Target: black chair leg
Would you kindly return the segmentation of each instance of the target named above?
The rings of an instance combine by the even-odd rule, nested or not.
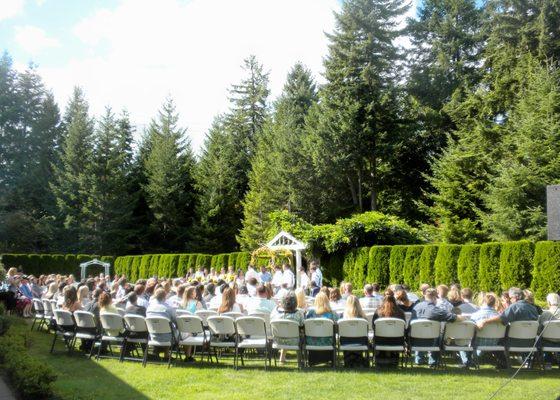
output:
[[[55,344],[57,338],[57,334],[55,330],[53,340],[50,351],[51,355],[53,353]]]

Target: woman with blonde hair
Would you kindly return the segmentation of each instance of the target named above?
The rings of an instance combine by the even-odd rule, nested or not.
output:
[[[309,310],[306,316],[307,319],[312,318],[326,318],[335,321],[339,320],[337,314],[333,312],[330,306],[330,302],[328,296],[324,292],[320,292],[315,298],[314,309]]]
[[[243,313],[243,309],[242,305],[236,302],[235,290],[232,288],[226,287],[222,294],[222,302],[218,310],[219,313],[234,312]]]
[[[295,290],[295,293],[297,301],[297,309],[298,309],[304,312],[307,310],[307,305],[306,298],[304,290],[300,287]]]
[[[314,309],[307,311],[306,319],[319,318],[329,319],[336,322],[338,319],[338,315],[332,311],[328,296],[322,291],[315,296]],[[308,350],[308,360],[309,364],[313,364],[324,363],[332,361],[332,355],[328,352],[314,351]],[[307,336],[306,334],[305,339],[307,345],[311,346],[315,345],[320,346],[329,346],[334,345],[333,337],[321,337]]]
[[[48,287],[48,289],[46,293],[43,296],[44,299],[51,300],[55,299],[56,294],[58,289],[58,285],[56,282],[52,282]]]
[[[90,302],[89,295],[89,291],[88,286],[84,285],[78,288],[77,297],[79,303],[81,304],[83,308],[86,308]]]
[[[182,302],[180,308],[188,311],[193,314],[198,310],[204,309],[202,303],[198,300],[197,295],[197,288],[194,286],[189,286],[184,292]]]
[[[343,318],[347,319],[348,318],[361,318],[366,319],[365,313],[364,313],[357,297],[353,295],[349,295],[347,299],[345,309],[343,314]]]

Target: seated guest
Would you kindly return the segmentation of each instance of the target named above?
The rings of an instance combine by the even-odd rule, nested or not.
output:
[[[263,313],[268,314],[272,312],[276,305],[274,301],[268,298],[268,291],[264,285],[261,284],[257,286],[256,291],[257,297],[250,299],[247,306],[247,310],[249,314],[254,313]]]
[[[317,295],[320,291],[320,289],[315,281],[311,281],[310,284],[309,289],[311,298],[312,297],[316,297]]]
[[[447,297],[449,290],[449,288],[445,285],[438,285],[437,288],[437,296],[438,296],[436,304],[437,306],[438,307],[446,311],[451,313],[453,309],[453,306]]]
[[[528,289],[524,289],[526,290],[523,290],[525,300],[530,304],[534,306],[537,310],[537,312],[540,316],[541,315],[543,311],[541,307],[535,304],[533,292]]]
[[[549,309],[543,311],[539,318],[539,322],[542,330],[544,322],[556,320],[560,320],[560,311],[559,307],[560,297],[557,293],[549,293],[546,298]],[[557,357],[557,353],[546,352],[544,355],[544,366],[545,370],[549,370],[552,368],[552,364],[558,361]],[[543,340],[541,344],[544,346],[548,346],[555,347],[559,345],[557,341],[550,339]]]
[[[471,289],[469,288],[463,288],[460,293],[461,295],[462,302],[457,308],[460,310],[461,314],[471,314],[477,311],[478,311],[478,307],[472,303],[472,299],[473,293]]]
[[[497,310],[499,300],[495,294],[491,292],[483,294],[481,307],[476,311],[470,315],[469,319],[476,323],[494,317],[499,317],[499,313]],[[489,346],[497,345],[499,340],[491,338],[475,338],[475,344]],[[494,356],[501,367],[505,362],[503,355],[491,353]],[[470,362],[470,355],[460,352],[463,364]]]
[[[178,309],[181,304],[183,301],[184,294],[187,287],[187,285],[179,285],[176,289],[176,294],[173,295],[166,300],[167,304],[173,308]]]
[[[354,294],[351,292],[353,291],[353,287],[351,283],[349,282],[344,282],[341,286],[341,293],[342,291],[341,297],[343,300],[347,300],[348,297]]]
[[[303,312],[305,313],[308,307],[304,290],[300,287],[295,290],[295,294],[297,299],[297,308]]]
[[[118,310],[112,303],[112,299],[109,293],[104,292],[100,294],[98,302],[99,304],[99,314],[101,315],[109,313],[114,314],[118,314]],[[107,331],[109,335],[113,336],[117,336],[121,333],[121,329],[112,329]]]
[[[342,297],[338,288],[332,288],[329,292],[329,296],[330,304],[331,308],[335,310],[342,309],[346,306],[346,301],[341,299],[343,298]]]
[[[455,310],[458,307],[463,303],[460,292],[457,286],[453,285],[450,289],[447,296],[448,301],[449,301]]]
[[[512,304],[509,296],[509,292],[508,291],[504,291],[501,295],[500,300],[498,311],[501,313],[502,312]]]
[[[96,320],[99,320],[100,308],[99,303],[99,299],[100,295],[105,292],[103,290],[98,288],[93,291],[92,296],[92,301],[86,306],[85,310],[94,314],[96,318]]]
[[[29,278],[30,286],[33,297],[33,298],[38,299],[42,298],[43,289],[41,285],[39,283],[37,278],[32,275]]]
[[[84,285],[80,286],[77,292],[77,297],[83,309],[87,308],[88,305],[90,301],[89,296],[89,291],[88,286]]]
[[[64,290],[64,299],[62,309],[68,311],[72,313],[78,310],[82,310],[82,304],[78,300],[76,288],[73,286],[66,286]]]
[[[247,283],[246,286],[248,296],[253,297],[257,296],[256,295],[256,289],[258,282],[257,278],[252,277],[247,279],[246,280]]]
[[[251,299],[251,297],[248,292],[248,288],[247,286],[243,284],[237,288],[236,301],[238,303],[246,310]]]
[[[416,302],[411,301],[406,290],[402,287],[398,289],[397,289],[395,293],[395,297],[397,302],[398,307],[404,312],[411,312],[414,307],[416,303]]]
[[[345,308],[343,314],[343,318],[347,319],[352,318],[361,318],[365,319],[366,317],[363,311],[358,298],[353,295],[349,295],[346,301]]]
[[[243,313],[243,306],[236,302],[236,298],[234,289],[226,287],[222,295],[222,303],[218,309],[218,313],[223,314],[223,313],[232,312]]]
[[[49,284],[46,293],[44,293],[43,298],[44,299],[51,300],[55,298],[57,292],[58,286],[56,282],[53,282]]]
[[[329,319],[336,322],[338,319],[338,315],[332,311],[327,294],[321,291],[315,298],[314,309],[308,311],[305,319],[316,318],[322,318]],[[311,364],[323,363],[332,361],[332,353],[329,351],[308,351],[308,362]],[[326,346],[334,345],[333,337],[317,337],[306,335],[305,340],[307,345]]]
[[[405,291],[409,300],[413,303],[414,303],[418,302],[419,298],[418,297],[414,292],[410,291],[410,287],[408,285],[404,284],[403,283],[402,287]],[[396,291],[395,292],[396,294]]]
[[[464,318],[436,305],[438,299],[438,295],[435,289],[430,288],[425,290],[424,301],[417,303],[413,309],[411,319],[411,321],[418,319],[425,319],[443,322],[453,322],[457,320],[462,321]],[[415,343],[417,344],[429,346],[439,345],[439,338],[435,344],[431,339],[426,340],[422,339],[415,339]],[[439,361],[439,353],[432,354],[430,351],[428,363],[431,366],[436,366]],[[415,359],[415,364],[420,364],[424,363],[426,354],[423,352],[417,352]],[[446,295],[448,291],[442,292]]]
[[[126,314],[131,314],[143,316],[145,317],[146,315],[146,308],[142,306],[139,306],[137,303],[138,296],[135,292],[131,292],[128,296],[128,301],[126,311],[125,309]]]
[[[217,310],[219,307],[222,301],[222,294],[224,290],[228,287],[227,283],[223,282],[216,290],[215,292],[215,296],[211,299],[209,304],[208,305],[209,309]]]
[[[302,311],[297,308],[297,302],[295,293],[290,290],[282,300],[281,306],[274,309],[271,314],[271,320],[278,319],[282,319],[294,321],[298,323],[300,327],[303,326],[304,316]],[[295,338],[277,338],[278,343],[284,345],[297,346],[299,343],[299,339]],[[281,350],[280,355],[280,362],[284,364],[287,351]]]
[[[325,318],[330,319],[336,322],[338,318],[337,314],[332,311],[328,297],[325,293],[321,292],[316,296],[314,304],[314,308],[307,312],[306,319],[315,318]]]
[[[360,298],[360,303],[363,309],[377,309],[381,305],[382,299],[377,295],[376,290],[380,287],[375,283],[376,287],[371,284],[366,284],[364,287],[364,297]]]
[[[391,289],[387,289],[384,294],[383,302],[377,309],[373,317],[372,322],[380,318],[397,318],[405,321],[405,315],[403,310],[398,306],[397,301],[392,290]],[[399,354],[394,352],[380,351],[376,351],[375,354],[376,365],[383,366],[394,366],[398,365],[398,358]],[[404,338],[379,338],[375,342],[386,345],[402,345]],[[401,286],[401,290],[405,293],[400,296],[406,296],[406,292]]]
[[[184,292],[182,301],[180,305],[180,308],[188,311],[193,314],[198,310],[203,310],[204,308],[201,302],[197,298],[196,291],[196,287],[190,285]]]
[[[282,285],[274,297],[277,300],[281,301],[285,295],[289,292],[288,286],[286,283],[282,283]]]
[[[155,316],[164,317],[168,319],[175,324],[176,322],[176,314],[174,309],[168,305],[167,305],[165,301],[166,297],[166,293],[163,288],[159,288],[154,292],[154,296],[153,301],[151,301],[146,310],[146,317],[151,317]]]
[[[203,297],[206,304],[209,304],[212,299],[215,295],[215,284],[213,283],[208,283],[204,288],[204,290]],[[225,267],[221,269],[225,272]]]

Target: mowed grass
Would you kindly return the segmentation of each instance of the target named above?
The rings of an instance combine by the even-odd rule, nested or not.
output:
[[[378,399],[487,399],[509,376],[510,372],[499,372],[489,367],[476,371],[462,371],[453,364],[440,372],[421,367],[384,371],[375,369],[349,370],[340,367],[335,371],[329,368],[314,368],[300,372],[293,365],[264,371],[262,360],[251,361],[237,371],[233,369],[229,360],[223,360],[223,365],[197,362],[193,364],[178,363],[169,369],[164,365],[149,363],[145,369],[140,363],[128,361],[121,363],[114,359],[88,360],[79,350],[69,356],[61,342],[57,343],[55,354],[49,354],[52,336],[46,333],[33,331],[30,335],[30,353],[51,365],[58,375],[55,385],[55,394],[62,399],[119,399],[206,399],[210,400],[225,399]],[[556,368],[552,371],[523,371],[495,398],[500,399],[556,399],[560,394],[560,370]],[[20,321],[12,329],[28,331],[29,325]]]

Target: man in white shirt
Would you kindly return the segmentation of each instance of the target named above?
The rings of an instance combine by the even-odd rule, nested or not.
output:
[[[364,288],[364,297],[359,299],[360,304],[363,309],[377,309],[382,303],[382,299],[376,292],[374,285],[376,285],[377,290],[379,290],[379,285],[375,284],[371,285],[372,284],[366,284]]]
[[[257,279],[253,278],[249,278],[251,279],[246,280],[246,285],[249,297],[255,297],[257,293],[257,287],[258,283]]]
[[[251,298],[248,293],[248,289],[246,285],[242,285],[238,288],[238,292],[236,296],[236,302],[242,306],[244,310],[246,310],[251,300]]]
[[[284,297],[291,291],[287,289],[287,285],[285,282],[280,289],[278,291],[274,297],[274,299],[275,299],[281,302]]]
[[[304,266],[302,266],[299,271],[300,277],[300,285],[302,289],[306,290],[310,285],[310,279],[307,273],[303,267]]]
[[[277,265],[276,267],[275,265],[275,270],[271,283],[276,293],[280,288],[281,288],[283,275],[281,267]]]
[[[166,303],[171,307],[176,309],[179,308],[179,307],[182,302],[183,295],[185,290],[187,286],[185,285],[178,285],[176,294],[170,297],[166,300]]]
[[[295,277],[288,264],[284,264],[283,266],[282,285],[283,288],[285,284],[287,290],[293,289],[295,284]]]

